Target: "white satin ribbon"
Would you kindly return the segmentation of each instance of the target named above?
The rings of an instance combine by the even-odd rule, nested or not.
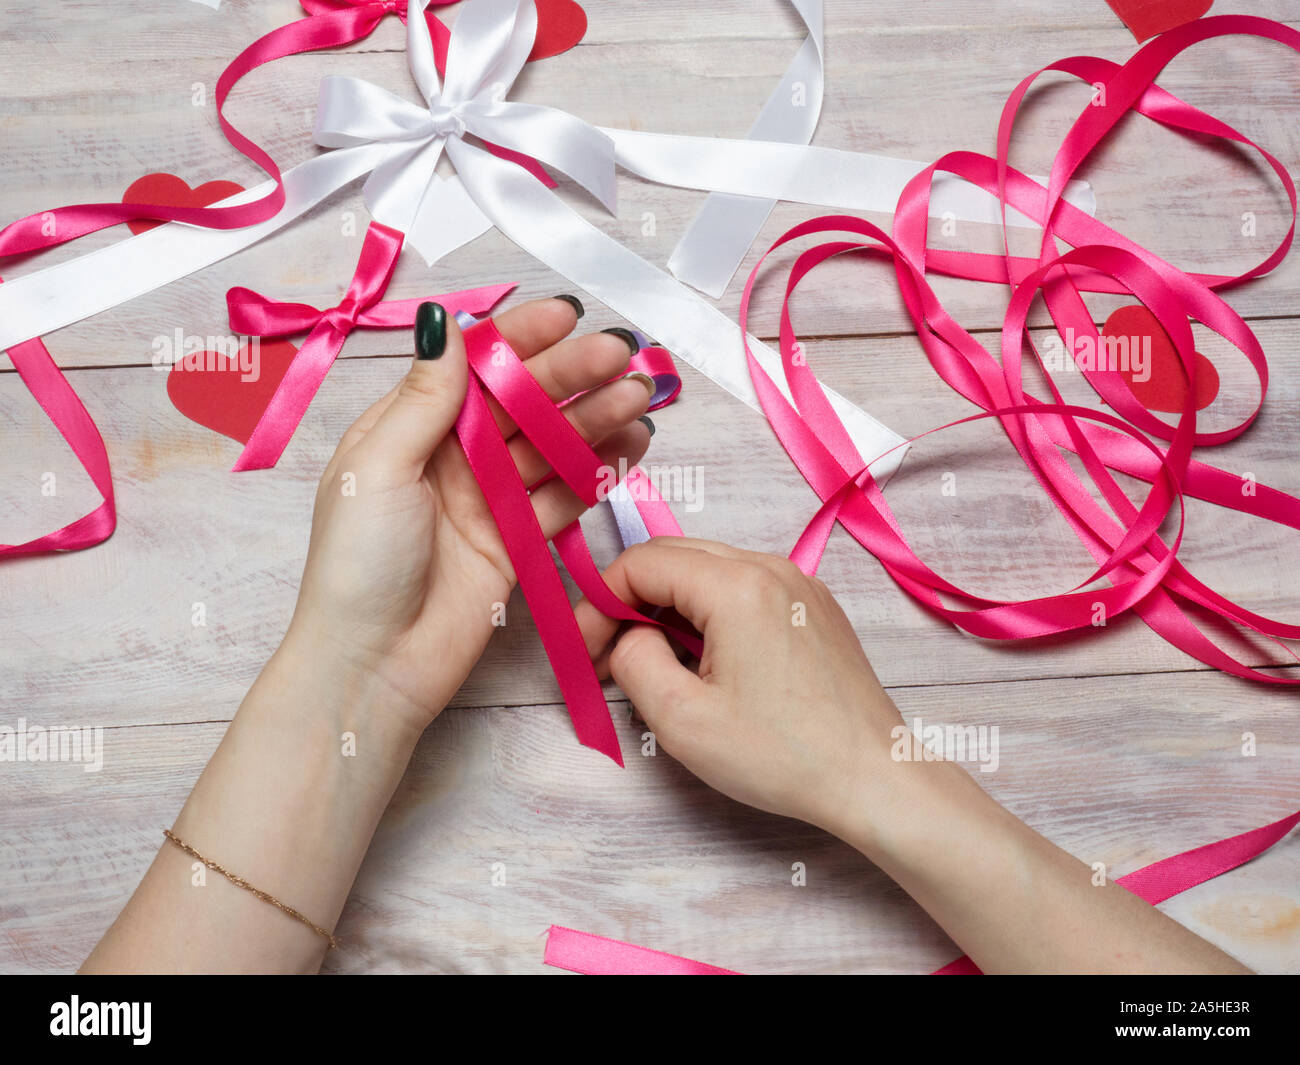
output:
[[[561,112],[506,103],[504,94],[532,46],[537,20],[532,0],[478,0],[465,6],[451,33],[445,85],[440,90],[426,20],[408,16],[408,65],[427,103],[427,112],[358,79],[326,79],[317,124],[318,141],[346,146],[387,144],[385,161],[367,182],[367,200],[386,213],[378,219],[399,228],[405,222],[421,232],[422,219],[435,226],[443,220],[443,209],[431,210],[445,186],[432,169],[444,151],[455,167],[464,189],[487,219],[524,250],[568,278],[741,400],[761,410],[744,361],[741,331],[733,321],[677,281],[589,223],[523,169],[466,141],[465,133],[474,133],[556,165],[612,208],[614,176],[614,141],[571,115],[567,124],[554,120]],[[903,440],[839,395],[828,396],[865,458],[874,458]],[[750,348],[772,377],[784,384],[779,356],[751,337]],[[593,158],[580,158],[598,147],[605,149]],[[492,85],[490,103],[482,94]]]
[[[80,257],[11,278],[0,289],[0,350],[54,331],[173,282],[241,250],[288,224],[336,191],[403,152],[399,143],[375,141],[336,150],[301,164],[284,174],[286,205],[272,220],[239,230],[210,230],[171,222]],[[907,181],[923,168],[917,162],[826,148],[601,129],[613,142],[617,163],[648,180],[735,195],[890,213]],[[416,238],[425,257],[433,262],[492,228],[492,223],[466,193],[458,176],[440,181],[426,165],[418,174],[428,175],[444,210],[435,223],[432,210],[419,216],[429,222]],[[986,193],[947,175],[938,176],[931,204],[933,214],[999,224],[997,201]],[[410,120],[412,141],[420,139],[421,125],[428,121],[424,144],[438,121],[447,122],[454,105],[442,94],[448,114],[437,118],[399,99],[397,120]],[[1096,213],[1090,187],[1084,182],[1069,183],[1066,198],[1088,213]],[[267,183],[221,202],[225,206],[265,196],[271,186]],[[1009,224],[1037,226],[1008,207]],[[463,14],[482,11],[484,0],[466,4]],[[380,178],[371,189],[377,194],[393,189]],[[450,98],[468,103],[477,97],[472,93]],[[432,79],[419,75],[436,88],[436,68]],[[363,126],[358,135],[376,131]]]
[[[609,492],[606,498],[615,519],[621,543],[624,548],[650,540],[650,533],[624,480],[619,481]]]
[[[285,204],[279,213],[264,222],[238,229],[208,229],[170,222],[64,262],[10,279],[0,286],[0,351],[28,339],[39,337],[122,304],[211,265],[262,240],[305,213],[346,184],[372,170],[383,154],[376,146],[319,155],[283,173]],[[217,206],[231,206],[259,199],[271,193],[275,182],[269,181],[219,201]]]
[[[518,166],[483,151],[467,151],[464,143],[452,138],[445,146],[470,196],[503,233],[530,254],[573,281],[680,358],[756,410],[762,410],[743,358],[742,334],[737,324],[703,298],[589,223]],[[828,387],[827,395],[865,459],[871,459],[902,443],[902,439]],[[788,396],[779,355],[751,336],[750,349],[767,372]],[[881,467],[879,476],[885,476],[903,459],[900,449]]]
[[[614,141],[618,165],[652,182],[797,202],[810,205],[892,214],[907,183],[929,165],[899,158],[814,146],[690,137],[600,127]],[[942,171],[934,176],[929,211],[934,218],[950,214],[958,220],[1001,225],[1000,201],[994,195]],[[1087,181],[1067,181],[1064,199],[1089,214],[1096,214],[1095,196]],[[1008,205],[1006,212],[1008,225],[1039,229],[1041,225]],[[1031,175],[1033,180],[1046,187],[1048,177]]]
[[[722,296],[771,211],[777,198],[762,199],[714,192],[710,194],[667,261],[669,271],[680,280],[716,299]],[[808,145],[820,118],[824,89],[823,0],[791,0],[808,29],[808,35],[746,136],[750,139]]]

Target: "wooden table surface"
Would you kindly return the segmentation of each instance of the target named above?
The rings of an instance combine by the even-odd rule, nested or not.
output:
[[[350,278],[366,217],[355,185],[265,243],[169,287],[46,338],[106,438],[118,490],[119,528],[107,543],[82,553],[7,561],[0,569],[0,723],[104,727],[104,766],[0,763],[0,971],[49,972],[75,969],[127,899],[290,616],[305,552],[314,484],[341,431],[407,368],[406,340],[376,332],[354,334],[275,471],[231,475],[237,445],[186,420],[170,404],[149,344],[160,333],[226,334],[224,291],[241,283],[281,298],[329,306]],[[542,971],[543,931],[556,922],[750,972],[926,973],[960,953],[922,911],[857,852],[809,827],[742,807],[708,790],[665,755],[641,757],[640,731],[611,687],[627,770],[578,745],[521,599],[477,670],[420,745],[353,890],[327,971]],[[1131,616],[1077,638],[1008,645],[971,639],[923,612],[840,530],[822,568],[906,719],[999,726],[1000,767],[975,776],[999,801],[1070,852],[1119,876],[1159,858],[1276,820],[1300,806],[1300,739],[1296,695],[1217,674],[1172,648]],[[0,135],[5,176],[2,221],[63,204],[114,199],[147,171],[252,184],[262,176],[221,139],[210,94],[219,72],[248,41],[295,16],[294,0],[134,5],[77,0],[0,11]],[[929,161],[954,148],[992,151],[1000,106],[1020,77],[1058,58],[1087,53],[1122,61],[1135,43],[1103,1],[827,0],[827,99],[816,143]],[[528,69],[516,97],[560,106],[600,125],[741,137],[798,46],[802,26],[783,0],[586,0],[591,28],[579,48]],[[1001,597],[1067,590],[1092,563],[996,430],[983,423],[931,438],[912,452],[888,494],[916,549],[957,583]],[[1251,156],[1193,145],[1134,119],[1098,152],[1088,172],[1103,219],[1184,267],[1235,273],[1265,256],[1291,224],[1285,194]],[[682,400],[660,414],[648,463],[697,467],[704,506],[680,516],[687,533],[787,553],[816,502],[760,416],[688,370]],[[886,267],[838,263],[796,300],[796,324],[823,379],[907,436],[971,412],[924,360]],[[1290,839],[1256,862],[1168,902],[1167,912],[1259,970],[1300,972],[1300,840]],[[1202,46],[1173,63],[1161,84],[1248,133],[1293,169],[1300,164],[1300,63],[1281,46],[1237,39]],[[1271,392],[1256,428],[1208,459],[1294,493],[1300,406],[1300,256],[1228,298],[1258,332],[1272,365]],[[6,360],[0,366],[0,542],[20,542],[86,513],[98,497]],[[401,25],[392,19],[351,52],[285,59],[244,79],[227,113],[285,168],[308,157],[317,81],[326,73],[353,73],[406,91]],[[1192,501],[1183,559],[1205,582],[1265,615],[1300,618],[1300,543],[1293,532]],[[430,270],[407,254],[389,293],[394,299],[514,278],[520,300],[570,290],[568,283],[493,232]],[[621,217],[589,216],[649,260],[663,265],[702,197],[620,176]],[[1026,172],[1047,173],[1058,139],[1091,90],[1059,77],[1031,99],[1013,159]],[[987,285],[937,283],[950,312],[994,351],[1006,293]],[[1229,424],[1254,404],[1257,388],[1241,357],[1206,340],[1224,387],[1204,425]],[[118,229],[28,263],[4,264],[11,277],[120,238]],[[747,260],[792,222],[823,212],[780,205]],[[998,230],[965,223],[949,244],[994,251]],[[586,521],[602,559],[614,554],[613,522],[601,512]],[[1250,10],[1300,25],[1300,0],[1263,0]],[[762,335],[774,334],[777,280],[768,281],[755,317]],[[1236,642],[1253,663],[1279,662],[1277,649]],[[584,329],[618,324],[590,298]],[[1090,298],[1098,322],[1121,300]],[[56,497],[40,492],[46,472],[58,476]],[[1242,236],[1243,212],[1256,215],[1256,236]],[[718,305],[735,317],[735,285]]]

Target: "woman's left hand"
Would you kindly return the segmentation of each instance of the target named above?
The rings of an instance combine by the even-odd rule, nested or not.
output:
[[[340,667],[375,684],[406,726],[418,733],[435,718],[467,677],[486,646],[516,578],[492,515],[452,431],[467,388],[467,365],[463,337],[454,319],[428,304],[417,327],[417,357],[406,377],[349,428],[322,476],[316,500],[310,546],[298,602],[286,643],[330,671]],[[654,384],[639,373],[598,386],[626,369],[632,353],[628,339],[616,332],[569,337],[580,315],[571,296],[525,303],[495,318],[496,326],[549,397],[557,402],[594,388],[564,408],[567,418],[609,466],[638,461],[649,445],[650,429],[638,420],[648,407]],[[554,478],[531,494],[535,514],[548,539],[580,516],[586,506],[564,482]],[[549,472],[548,464],[490,396],[488,401],[524,483],[532,486]]]

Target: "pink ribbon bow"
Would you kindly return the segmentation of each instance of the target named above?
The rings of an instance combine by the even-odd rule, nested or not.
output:
[[[393,328],[413,326],[417,308],[424,298],[379,302],[394,272],[403,241],[403,234],[373,221],[366,232],[357,268],[341,303],[324,311],[304,304],[274,302],[242,286],[230,289],[227,296],[230,325],[236,333],[269,337],[285,336],[306,331],[308,335],[284,375],[233,469],[237,471],[268,468],[278,461],[350,332],[356,328]],[[512,282],[429,297],[453,314],[462,310],[476,315],[487,311],[514,287]]]

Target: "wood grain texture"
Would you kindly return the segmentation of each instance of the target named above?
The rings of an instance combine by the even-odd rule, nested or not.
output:
[[[343,948],[326,962],[328,972],[540,972],[545,927],[558,922],[750,972],[928,973],[959,953],[918,907],[855,851],[810,827],[739,806],[698,782],[662,751],[641,757],[642,730],[618,703],[614,709],[628,766],[625,772],[572,742],[562,706],[448,709],[424,738],[377,835],[337,931]],[[1000,765],[974,777],[1011,810],[1085,862],[1103,862],[1112,876],[1287,813],[1300,783],[1293,701],[1278,692],[1246,700],[1229,677],[1175,675],[904,688],[893,693],[907,719],[999,727]],[[8,766],[0,846],[0,956],[7,971],[67,970],[77,966],[133,889],[223,729],[217,723],[108,729],[103,770],[93,775],[71,765]],[[1300,909],[1294,900],[1300,849],[1284,843],[1259,861],[1168,902],[1168,912],[1259,971],[1293,971],[1300,946]],[[1257,736],[1257,756],[1239,753],[1246,730]],[[806,887],[791,884],[796,861],[806,867]]]
[[[366,215],[353,188],[278,236],[210,270],[47,338],[106,437],[119,491],[119,532],[92,552],[9,562],[0,571],[0,719],[106,727],[105,769],[0,764],[0,971],[45,972],[75,968],[123,903],[290,615],[305,551],[315,481],[344,427],[406,370],[405,336],[356,333],[276,471],[230,475],[237,445],[185,421],[168,402],[149,344],[160,333],[226,333],[224,293],[234,283],[324,306],[338,299],[355,263]],[[668,757],[637,758],[639,727],[620,727],[630,768],[623,774],[577,745],[521,599],[481,665],[420,747],[345,912],[337,971],[539,971],[544,927],[559,922],[747,971],[925,972],[951,959],[952,945],[906,897],[860,857],[814,830],[739,807],[695,782]],[[1255,827],[1293,810],[1300,776],[1294,698],[1206,671],[1129,618],[1082,637],[1021,646],[971,640],[919,610],[851,539],[837,532],[822,569],[906,716],[1001,727],[1002,767],[980,782],[1052,840],[1120,874],[1174,852]],[[0,14],[0,133],[5,149],[4,220],[57,204],[116,198],[140,173],[163,168],[192,179],[259,180],[217,131],[209,91],[241,45],[295,15],[291,0],[136,8],[85,1]],[[929,160],[952,148],[990,149],[1004,95],[1027,71],[1066,54],[1130,55],[1133,41],[1103,4],[832,2],[827,3],[829,96],[817,143]],[[795,49],[800,27],[784,2],[588,2],[592,31],[577,50],[529,69],[518,94],[611,126],[741,136]],[[888,495],[916,548],[958,584],[1007,598],[1064,590],[1088,574],[1089,560],[994,429],[973,425],[933,438],[914,451]],[[1184,266],[1229,271],[1261,259],[1285,230],[1285,199],[1243,155],[1191,146],[1130,121],[1088,170],[1105,220]],[[675,506],[688,533],[785,553],[813,512],[814,498],[759,417],[689,370],[682,401],[661,413],[649,463],[702,476],[702,507]],[[907,436],[971,412],[926,366],[884,267],[833,263],[796,297],[796,319],[822,378]],[[1258,862],[1168,904],[1171,914],[1261,970],[1300,971],[1299,849],[1292,840]],[[1198,49],[1172,66],[1164,85],[1252,135],[1292,167],[1300,158],[1296,111],[1300,66],[1279,47],[1235,40]],[[1229,298],[1255,324],[1274,371],[1267,409],[1247,437],[1206,457],[1287,491],[1300,492],[1294,457],[1300,407],[1300,267],[1293,261]],[[6,361],[1,361],[0,543],[46,532],[93,507],[94,491]],[[355,73],[398,89],[406,85],[399,28],[391,20],[353,54],[293,58],[247,78],[228,113],[286,166],[305,158],[316,83],[323,73]],[[1265,614],[1300,617],[1296,534],[1191,502],[1183,558],[1209,585]],[[569,290],[568,283],[493,233],[430,270],[407,255],[390,292],[396,298],[505,279],[521,281],[518,300]],[[612,220],[565,189],[570,203],[653,262],[664,262],[702,196],[621,178],[622,215]],[[1062,84],[1034,96],[1015,160],[1041,173],[1086,88]],[[1006,294],[983,285],[937,283],[951,313],[994,348]],[[1215,419],[1241,417],[1258,393],[1240,359],[1204,340],[1226,383]],[[942,243],[994,251],[997,231],[968,225]],[[781,205],[749,258],[790,223],[819,212]],[[600,513],[587,519],[598,556],[613,557],[612,523]],[[755,309],[757,333],[774,332],[776,273]],[[1252,12],[1300,22],[1300,3],[1271,0]],[[591,300],[584,329],[617,323]],[[13,277],[70,253],[65,250],[4,270]],[[790,886],[793,861],[808,863],[808,888]],[[1239,755],[1244,731],[1259,736],[1258,757]],[[1256,212],[1258,236],[1240,236],[1244,210]],[[1088,398],[1076,376],[1062,381],[1068,399]],[[505,863],[507,886],[491,887],[491,864]],[[1089,300],[1099,322],[1119,300]],[[116,232],[79,243],[76,255],[117,237]],[[1254,647],[1252,662],[1277,661],[1273,648]],[[55,497],[40,493],[45,472],[58,477]],[[939,490],[946,472],[957,473],[957,495]],[[734,290],[718,306],[735,316]]]

